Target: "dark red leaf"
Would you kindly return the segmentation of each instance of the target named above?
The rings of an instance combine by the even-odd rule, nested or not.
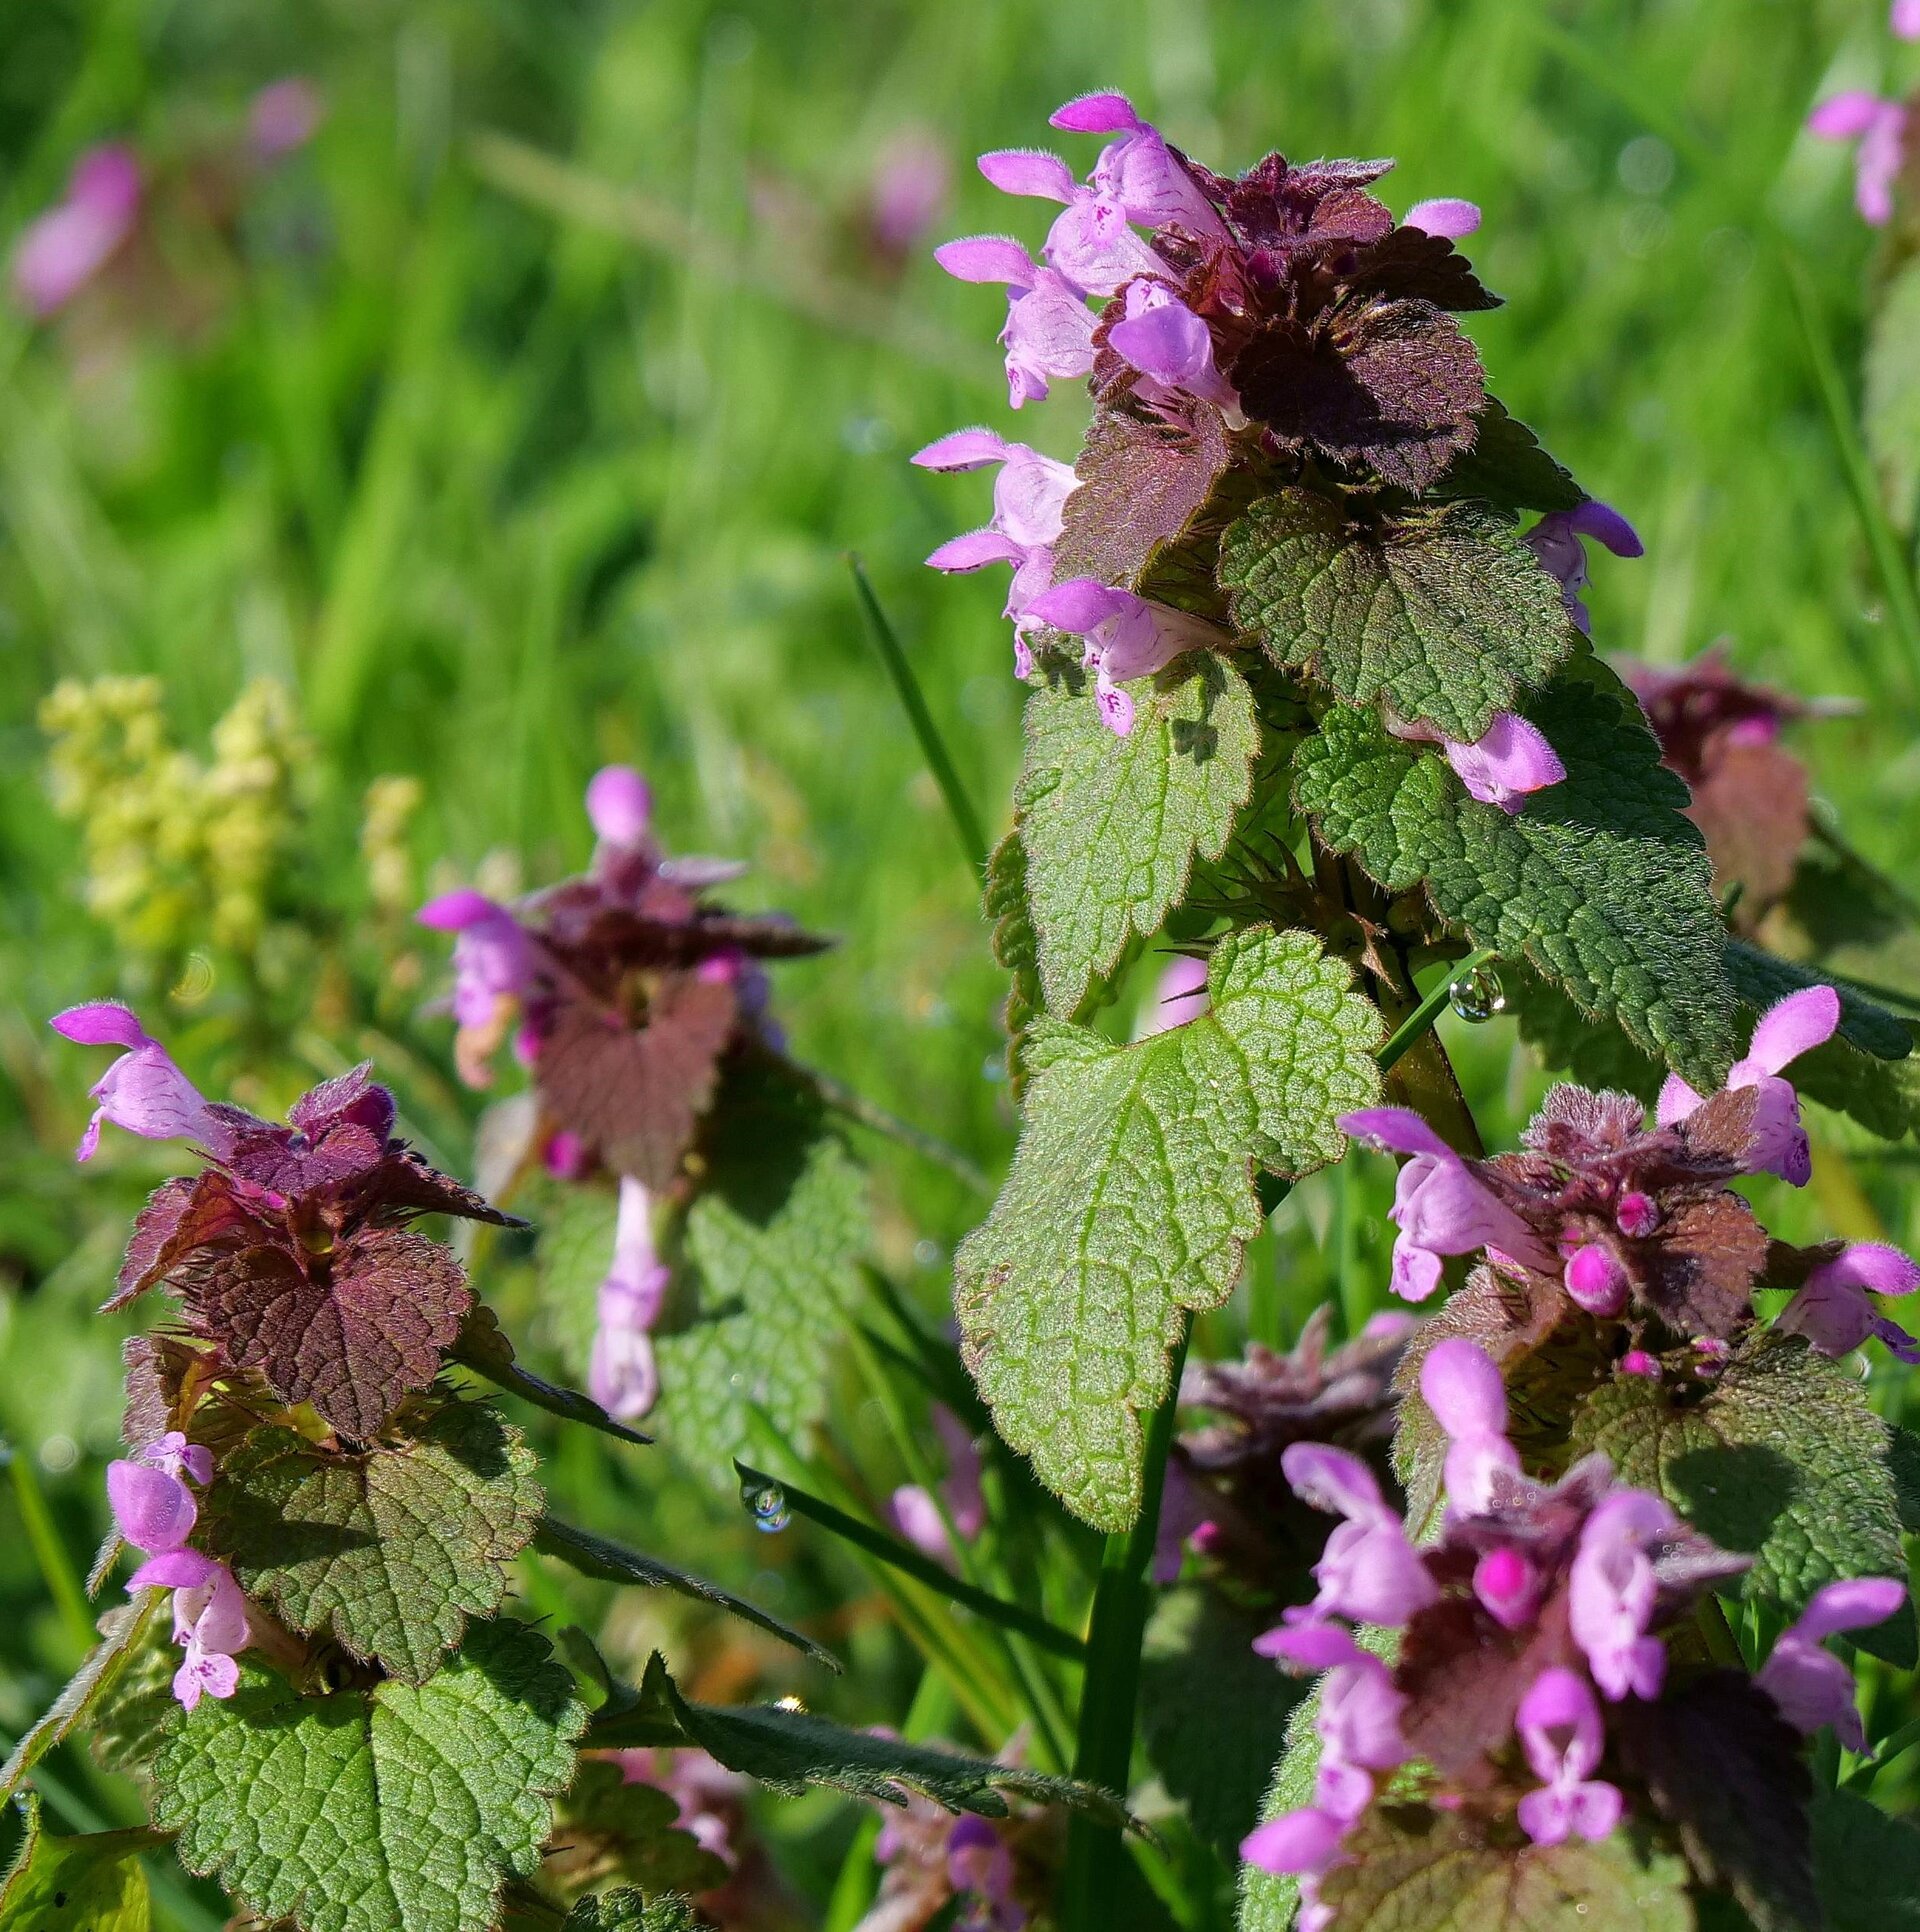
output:
[[[309,1090],[289,1108],[288,1124],[310,1141],[318,1141],[335,1125],[350,1124],[363,1128],[383,1143],[391,1134],[395,1119],[395,1105],[391,1092],[373,1081],[370,1060]]]
[[[596,1147],[605,1165],[660,1190],[673,1182],[698,1122],[712,1098],[720,1058],[737,1020],[737,998],[732,985],[677,973],[664,978],[651,1002],[645,1024],[637,1029],[599,1008],[575,1000],[560,1007],[537,1060],[537,1083],[543,1103],[558,1123]]]
[[[1683,1334],[1729,1338],[1752,1317],[1752,1289],[1768,1260],[1768,1237],[1743,1198],[1723,1191],[1672,1204],[1655,1238],[1634,1245],[1641,1272],[1640,1296],[1668,1325]]]
[[[212,1169],[196,1177],[177,1177],[157,1190],[136,1219],[127,1254],[117,1278],[116,1293],[104,1306],[104,1311],[117,1310],[177,1270],[196,1248],[243,1234],[256,1238],[270,1238],[271,1230],[226,1174]]]
[[[324,1254],[310,1254],[285,1241],[233,1242],[197,1250],[175,1276],[195,1327],[222,1344],[235,1363],[258,1370],[282,1401],[309,1401],[333,1427],[358,1440],[373,1437],[408,1392],[429,1386],[472,1301],[463,1271],[448,1249],[416,1233],[370,1228]]]

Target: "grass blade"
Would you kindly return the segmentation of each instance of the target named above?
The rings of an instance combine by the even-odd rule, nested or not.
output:
[[[918,741],[925,761],[939,788],[968,863],[981,885],[985,882],[989,842],[928,707],[914,671],[873,590],[861,560],[850,553],[848,560],[857,594],[873,638]]]
[[[1081,1640],[1032,1611],[968,1584],[911,1546],[815,1497],[736,1458],[734,1464],[744,1487],[756,1485],[779,1492],[793,1512],[812,1521],[944,1597],[971,1610],[1001,1628],[1016,1631],[1053,1654],[1078,1662],[1087,1649]]]

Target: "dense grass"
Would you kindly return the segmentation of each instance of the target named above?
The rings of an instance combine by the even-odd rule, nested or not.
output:
[[[246,1014],[272,1013],[269,1099],[365,1050],[382,1055],[422,1136],[463,1167],[472,1108],[448,1079],[448,1026],[420,1013],[441,956],[337,935],[363,905],[358,801],[381,773],[424,780],[413,855],[460,878],[500,851],[540,881],[585,857],[580,785],[611,757],[645,767],[675,845],[751,857],[753,896],[843,937],[836,953],[782,973],[780,1005],[799,1054],[999,1172],[1012,1117],[992,1070],[1000,983],[942,805],[861,624],[845,553],[862,554],[990,830],[1002,822],[1019,736],[997,580],[937,580],[918,559],[983,514],[983,487],[909,470],[906,454],[958,422],[1005,419],[994,293],[948,283],[920,250],[896,277],[860,257],[849,228],[888,137],[921,126],[954,160],[946,234],[1037,223],[970,172],[978,148],[1036,141],[1052,105],[1097,83],[1126,85],[1185,147],[1236,168],[1265,151],[1397,154],[1390,200],[1463,193],[1488,211],[1473,253],[1509,306],[1474,323],[1496,388],[1648,541],[1644,563],[1599,563],[1594,635],[1602,647],[1670,661],[1728,635],[1741,666],[1790,688],[1865,701],[1801,740],[1854,843],[1903,877],[1920,823],[1920,638],[1876,575],[1849,464],[1858,342],[1873,245],[1850,211],[1843,156],[1797,131],[1819,91],[1897,78],[1873,0],[1611,0],[1550,8],[1497,0],[933,0],[933,4],[340,4],[293,11],[149,0],[5,0],[0,13],[0,240],[54,195],[79,147],[121,133],[160,153],[236,116],[252,88],[289,70],[314,75],[331,105],[320,139],[255,198],[234,242],[177,264],[210,311],[185,335],[155,308],[103,343],[0,319],[0,1121],[9,1196],[0,1210],[0,1426],[50,1487],[68,1560],[84,1567],[117,1418],[111,1339],[92,1317],[129,1204],[165,1166],[124,1143],[83,1186],[67,1156],[81,1119],[79,1055],[55,1052],[40,1022],[59,1005],[141,985],[79,898],[80,845],[48,803],[35,707],[61,677],[151,672],[190,747],[257,674],[291,685],[319,749],[309,780],[314,854],[278,891],[302,929],[266,998],[230,973],[162,1015],[200,1071],[262,1065]],[[1259,1277],[1286,1326],[1336,1281],[1360,1311],[1383,1289],[1382,1244],[1339,1237],[1385,1203],[1380,1163],[1340,1214],[1330,1184],[1305,1187]],[[948,1255],[981,1203],[942,1170],[879,1144],[883,1257],[937,1309]],[[73,1644],[0,1501],[0,1728],[16,1728],[72,1660]],[[1905,1154],[1826,1161],[1819,1218],[1847,1232],[1916,1236]],[[1456,1033],[1468,1086],[1503,1128],[1538,1083],[1504,1023]],[[629,1524],[657,1506],[564,1453],[556,1475]],[[1021,434],[1070,454],[1080,407],[1066,398],[1021,419]],[[813,1806],[786,1813],[788,1834],[827,1833],[801,1861],[830,1878],[833,1825]],[[665,1532],[704,1547],[720,1518],[683,1490]],[[865,1717],[906,1681],[873,1633]],[[730,1525],[741,1578],[769,1555]]]

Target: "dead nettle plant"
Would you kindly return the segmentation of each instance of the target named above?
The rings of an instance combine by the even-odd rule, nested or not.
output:
[[[1804,783],[1781,799],[1779,725],[1800,708],[1705,661],[1682,678],[1635,672],[1661,736],[1589,638],[1588,546],[1634,557],[1641,541],[1492,396],[1466,321],[1496,303],[1459,247],[1481,217],[1459,200],[1391,210],[1384,161],[1264,161],[1230,179],[1181,154],[1118,93],[1071,101],[1052,125],[1106,142],[1085,182],[1050,152],[1002,150],[979,163],[998,188],[1057,205],[1042,245],[981,235],[936,251],[958,278],[1005,286],[1008,398],[1016,410],[1084,382],[1092,419],[1071,467],[987,427],[958,430],[913,459],[931,470],[997,469],[991,522],[934,552],[939,570],[1010,566],[1015,673],[1027,682],[1025,764],[987,882],[1023,1127],[999,1200],[956,1257],[962,1349],[998,1431],[1074,1514],[1109,1537],[1089,1632],[1075,1771],[1116,1791],[1129,1785],[1150,1558],[1283,1610],[1258,1652],[1312,1681],[1243,1857],[1245,1928],[1662,1927],[1749,1920],[1770,1932],[1822,1924],[1820,1888],[1911,1884],[1908,1832],[1860,1799],[1873,1767],[1850,1657],[1914,1666],[1899,1473],[1911,1448],[1873,1409],[1851,1359],[1864,1346],[1916,1358],[1881,1302],[1920,1286],[1920,1267],[1884,1242],[1793,1244],[1768,1234],[1751,1183],[1806,1185],[1814,1159],[1795,1082],[1885,1134],[1912,1128],[1908,1024],[1855,987],[1758,943],[1811,835]],[[1400,1157],[1391,1290],[1431,1319],[1388,1319],[1329,1356],[1324,1322],[1292,1358],[1268,1352],[1188,1374],[1186,1400],[1216,1420],[1173,1443],[1190,1323],[1233,1293],[1247,1247],[1291,1182],[1369,1149]],[[1431,1027],[1449,994],[1470,1019],[1513,1005],[1533,1043],[1592,1083],[1555,1087],[1515,1150],[1488,1154]],[[1072,1928],[1113,1924],[1118,1841],[1076,1819],[1059,1909]],[[1150,944],[1177,955],[1158,1026],[1127,1044],[1088,1024]],[[1335,1520],[1324,1546],[1299,1539],[1301,1506]]]
[[[136,1859],[171,1842],[188,1871],[217,1878],[245,1913],[312,1932],[484,1932],[496,1927],[691,1928],[690,1895],[712,1891],[727,1875],[659,1789],[625,1782],[607,1752],[690,1750],[787,1793],[820,1783],[864,1796],[998,1816],[1006,1791],[1119,1815],[1115,1802],[1065,1780],[844,1728],[789,1703],[728,1709],[688,1700],[656,1653],[637,1686],[616,1681],[581,1631],[550,1637],[511,1610],[515,1566],[534,1552],[602,1581],[675,1591],[746,1620],[835,1669],[821,1647],[717,1587],[550,1512],[532,1447],[481,1383],[631,1447],[648,1441],[619,1419],[648,1377],[647,1324],[627,1304],[644,1240],[626,1229],[602,1306],[591,1396],[528,1372],[451,1248],[417,1225],[429,1217],[522,1226],[397,1137],[395,1099],[362,1065],[309,1091],[277,1123],[204,1096],[127,1006],[99,1001],[53,1019],[66,1040],[118,1051],[99,1082],[79,1158],[95,1154],[103,1124],[194,1149],[194,1169],[161,1185],[136,1220],[109,1309],[163,1292],[172,1309],[127,1348],[126,1455],[106,1472],[114,1527],[94,1569],[98,1589],[130,1554],[129,1602],[102,1617],[100,1644],[4,1767],[11,1794],[53,1746],[76,1734],[148,1793],[150,1827],[75,1838],[32,1830],[3,1898],[21,1911],[145,1890]],[[628,842],[608,841],[644,884],[564,891],[543,910],[542,1067],[603,1159],[658,1186],[672,1137],[691,1138],[687,1089],[706,1096],[721,1058],[774,1050],[740,1036],[754,948],[803,945],[749,920],[702,930],[687,878],[668,888]],[[611,962],[630,953],[652,979],[660,1092],[632,1068],[637,996]],[[463,927],[462,1020],[480,1027],[478,947],[492,947],[492,997],[513,941],[471,920]],[[604,1089],[639,1086],[632,1136]],[[573,1063],[545,1048],[589,1034],[611,1072],[579,1045]]]

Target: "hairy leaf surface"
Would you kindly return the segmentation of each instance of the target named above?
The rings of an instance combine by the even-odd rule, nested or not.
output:
[[[183,1713],[155,1765],[157,1825],[178,1831],[181,1862],[198,1874],[213,1875],[264,1918],[296,1917],[306,1932],[489,1932],[505,1877],[533,1873],[551,1826],[554,1795],[571,1780],[584,1713],[544,1639],[525,1625],[505,1621],[472,1627],[461,1653],[422,1687],[387,1680],[374,1689],[303,1699],[282,1680],[249,1663],[236,1696]]]
[[[1312,935],[1257,928],[1223,938],[1211,957],[1208,1014],[1131,1046],[1117,1047],[1088,1030],[1046,1020],[1033,1029],[1024,1129],[1009,1177],[987,1222],[965,1241],[956,1259],[956,1299],[965,1356],[1002,1435],[1083,1520],[1105,1529],[1125,1528],[1140,1507],[1142,1417],[1165,1393],[1169,1352],[1185,1311],[1217,1306],[1233,1290],[1244,1245],[1261,1227],[1255,1167],[1295,1177],[1337,1158],[1344,1144],[1335,1117],[1376,1097],[1380,1080],[1371,1056],[1384,1030],[1377,1010],[1353,991],[1350,969],[1326,956]]]
[[[121,1681],[159,1619],[168,1593],[147,1589],[132,1603],[115,1607],[99,1620],[100,1639],[52,1704],[24,1733],[0,1770],[0,1803],[11,1798],[40,1759],[70,1736],[80,1724],[90,1723]]]
[[[488,1616],[500,1606],[512,1560],[531,1539],[543,1504],[535,1456],[519,1433],[485,1405],[453,1401],[396,1444],[342,1454],[329,1452],[287,1428],[259,1428],[227,1462],[209,1499],[207,1542],[228,1558],[244,1589],[267,1600],[292,1630],[329,1633],[354,1658],[377,1661],[397,1678],[420,1685],[459,1641],[469,1616]]]
[[[1338,1932],[1555,1932],[1564,1926],[1586,1932],[1692,1932],[1694,1914],[1686,1892],[1686,1866],[1675,1856],[1642,1851],[1622,1832],[1596,1844],[1575,1838],[1556,1846],[1503,1847],[1480,1842],[1463,1822],[1437,1814],[1375,1812],[1364,1819],[1345,1841],[1352,1859],[1325,1875],[1320,1896],[1334,1909]]]
[[[577,1901],[567,1918],[563,1932],[699,1932],[703,1922],[688,1897],[672,1894],[650,1897],[638,1889],[623,1888]]]
[[[663,1395],[654,1416],[662,1440],[721,1489],[733,1489],[732,1456],[750,1451],[764,1425],[790,1440],[802,1437],[823,1412],[832,1353],[869,1234],[865,1176],[812,1090],[780,1064],[740,1060],[730,1065],[700,1149],[708,1165],[701,1188],[688,1214],[669,1321],[656,1340]]]
[[[1450,739],[1471,742],[1484,735],[1497,711],[1515,708],[1524,693],[1540,687],[1577,644],[1559,589],[1503,513],[1483,502],[1468,500],[1412,510],[1380,527],[1353,522],[1339,505],[1315,491],[1292,487],[1256,504],[1223,538],[1219,568],[1236,628],[1257,637],[1278,666],[1308,674],[1351,706],[1385,702],[1405,723],[1429,723]]]
[[[309,1401],[333,1427],[362,1440],[373,1437],[407,1393],[429,1386],[472,1301],[463,1270],[449,1249],[415,1232],[370,1226],[351,1236],[324,1256],[298,1253],[276,1242],[249,1243],[240,1238],[196,1254],[175,1276],[194,1326],[223,1343],[237,1365],[257,1369],[284,1401]]]
[[[1830,1932],[1920,1932],[1920,1829],[1907,1817],[1891,1817],[1868,1800],[1843,1788],[1819,1793],[1814,1803],[1812,1825],[1817,1887]]]
[[[1121,739],[1105,728],[1082,678],[1064,673],[1029,697],[1026,710],[1026,761],[1016,789],[1016,825],[1027,859],[1024,884],[1047,1010],[1069,1017],[1134,936],[1151,937],[1187,888],[1195,858],[1218,859],[1250,794],[1259,734],[1252,699],[1241,674],[1215,653],[1198,653],[1179,659],[1155,680],[1136,686],[1138,711],[1132,733]]]
[[[1368,872],[1391,892],[1424,883],[1437,910],[1482,945],[1526,962],[1561,987],[1589,1019],[1614,1020],[1646,1051],[1659,1054],[1704,1092],[1718,1086],[1735,1054],[1735,1000],[1724,961],[1724,933],[1710,890],[1711,873],[1699,831],[1681,815],[1685,786],[1658,765],[1656,741],[1631,717],[1612,674],[1588,662],[1527,707],[1566,765],[1567,781],[1532,797],[1518,816],[1472,800],[1438,754],[1393,740],[1372,717],[1337,706],[1295,755],[1295,798],[1335,850],[1355,852]]]
[[[1796,1338],[1767,1333],[1747,1344],[1705,1395],[1646,1377],[1618,1375],[1577,1406],[1571,1426],[1574,1451],[1605,1450],[1624,1481],[1662,1493],[1696,1527],[1724,1548],[1756,1558],[1739,1587],[1796,1615],[1818,1587],[1838,1577],[1905,1575],[1887,1425],[1874,1413],[1859,1382]],[[1880,1627],[1886,1639],[1911,1643],[1911,1620],[1899,1617]],[[1868,1630],[1856,1639],[1871,1646],[1877,1634]]]
[[[26,1802],[26,1833],[11,1870],[0,1884],[0,1932],[147,1932],[151,1924],[151,1901],[146,1875],[138,1861],[139,1854],[165,1842],[145,1827],[75,1836],[56,1835],[42,1830],[38,1800],[30,1796]]]

